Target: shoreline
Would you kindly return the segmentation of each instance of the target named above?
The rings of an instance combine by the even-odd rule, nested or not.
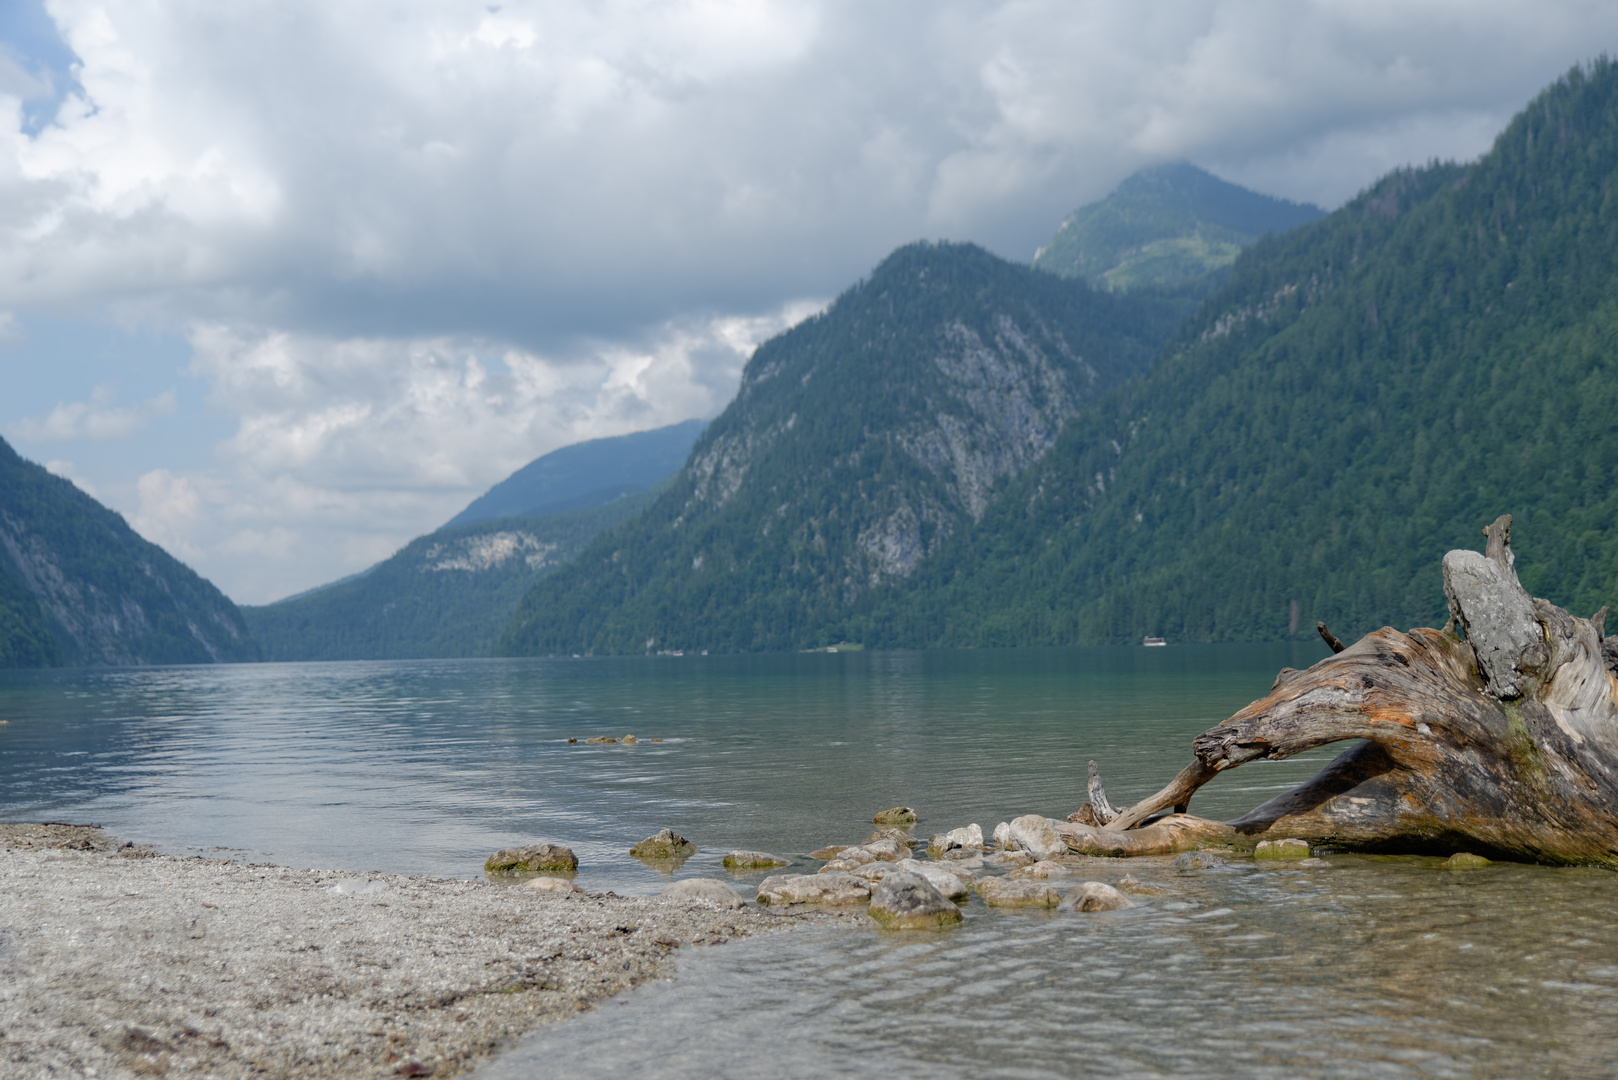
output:
[[[673,977],[678,948],[712,946],[800,923],[847,921],[847,914],[731,910],[700,901],[549,892],[489,881],[289,868],[166,854],[119,842],[95,827],[4,823],[0,828],[0,1059],[13,1077],[124,1077],[173,1075],[325,1077],[457,1076],[512,1046],[518,1037],[646,982]]]

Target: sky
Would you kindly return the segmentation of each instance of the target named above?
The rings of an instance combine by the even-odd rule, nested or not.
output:
[[[754,346],[824,306],[898,246],[920,238],[969,241],[1026,262],[1066,215],[1141,167],[1185,159],[1253,189],[1334,209],[1393,167],[1481,155],[1513,114],[1569,67],[1618,49],[1618,5],[1590,2],[987,2],[693,2],[389,0],[3,0],[0,32],[0,433],[23,455],[72,480],[242,603],[264,603],[362,569],[443,522],[519,466],[561,445],[719,413]]]

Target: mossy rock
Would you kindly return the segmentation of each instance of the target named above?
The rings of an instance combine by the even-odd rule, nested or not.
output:
[[[909,807],[900,806],[888,809],[877,813],[872,819],[875,824],[886,826],[906,826],[913,825],[919,820],[915,810]]]
[[[722,858],[722,865],[731,870],[769,869],[789,865],[788,861],[767,853],[752,851],[732,851]]]
[[[539,871],[556,872],[571,872],[577,869],[578,861],[573,852],[566,846],[548,843],[542,843],[499,850],[489,857],[485,865],[486,871],[508,873]]]
[[[1307,840],[1287,839],[1261,841],[1254,850],[1254,858],[1260,860],[1303,860],[1311,857],[1311,848]]]
[[[1449,869],[1473,869],[1485,867],[1491,864],[1491,860],[1475,854],[1464,852],[1454,854],[1442,864],[1442,868]]]
[[[630,849],[630,854],[635,857],[645,859],[683,859],[693,854],[698,850],[697,846],[679,834],[665,828],[653,836],[642,841]]]

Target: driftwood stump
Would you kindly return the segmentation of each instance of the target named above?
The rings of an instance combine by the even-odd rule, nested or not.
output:
[[[1604,640],[1605,608],[1587,620],[1527,594],[1517,579],[1510,544],[1511,516],[1505,515],[1486,529],[1487,551],[1453,550],[1442,561],[1450,618],[1444,629],[1376,630],[1347,648],[1319,627],[1335,654],[1302,671],[1283,669],[1268,695],[1193,740],[1194,761],[1162,791],[1120,813],[1109,807],[1092,762],[1088,811],[1060,828],[1067,846],[1075,852],[1104,855],[1165,854],[1209,843],[1253,844],[1266,839],[1295,838],[1336,849],[1443,854],[1461,850],[1521,861],[1618,865],[1618,643]],[[1257,759],[1279,760],[1321,745],[1361,739],[1308,782],[1230,822],[1218,822],[1183,813],[1196,789],[1218,773]]]

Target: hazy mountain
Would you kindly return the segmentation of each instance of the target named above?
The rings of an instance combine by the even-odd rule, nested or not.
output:
[[[542,516],[500,518],[444,528],[414,540],[390,558],[355,576],[267,605],[241,608],[267,660],[397,659],[489,656],[522,597],[539,580],[571,560],[595,534],[640,512],[655,497],[651,491],[618,496],[607,504]]]
[[[163,664],[255,660],[259,654],[236,607],[219,590],[158,547],[139,537],[123,519],[69,482],[18,456],[6,441],[0,439],[0,666]]]
[[[971,245],[917,244],[900,249],[824,312],[760,346],[746,367],[737,397],[699,438],[688,464],[646,513],[597,538],[576,562],[543,581],[524,599],[500,646],[505,653],[628,652],[667,648],[764,649],[820,644],[822,631],[886,583],[903,580],[984,514],[996,490],[1046,453],[1064,424],[1099,393],[1137,372],[1174,330],[1174,305],[1155,299],[1098,293],[1086,285],[1005,262]]]
[[[1529,591],[1585,615],[1618,600],[1618,114],[1618,68],[1603,60],[1555,83],[1516,117],[1479,162],[1397,171],[1325,219],[1255,245],[1238,259],[1231,279],[1147,375],[1105,396],[1068,425],[1055,449],[996,500],[977,529],[859,619],[826,630],[877,644],[1011,644],[1136,641],[1149,632],[1180,640],[1257,640],[1310,635],[1321,618],[1347,639],[1380,625],[1442,625],[1446,614],[1436,567],[1446,549],[1478,546],[1482,524],[1511,511],[1519,574]]]
[[[1106,198],[1078,209],[1065,219],[1050,243],[1035,254],[1034,267],[1064,276],[1081,278],[1101,288],[1176,287],[1232,264],[1240,251],[1266,233],[1281,233],[1322,217],[1320,208],[1259,194],[1220,179],[1185,162],[1145,169],[1131,176]]]
[[[536,459],[490,489],[447,523],[446,528],[503,517],[548,515],[605,504],[624,495],[649,489],[681,467],[707,422],[690,420],[673,425],[643,432],[586,441],[561,448]]]

